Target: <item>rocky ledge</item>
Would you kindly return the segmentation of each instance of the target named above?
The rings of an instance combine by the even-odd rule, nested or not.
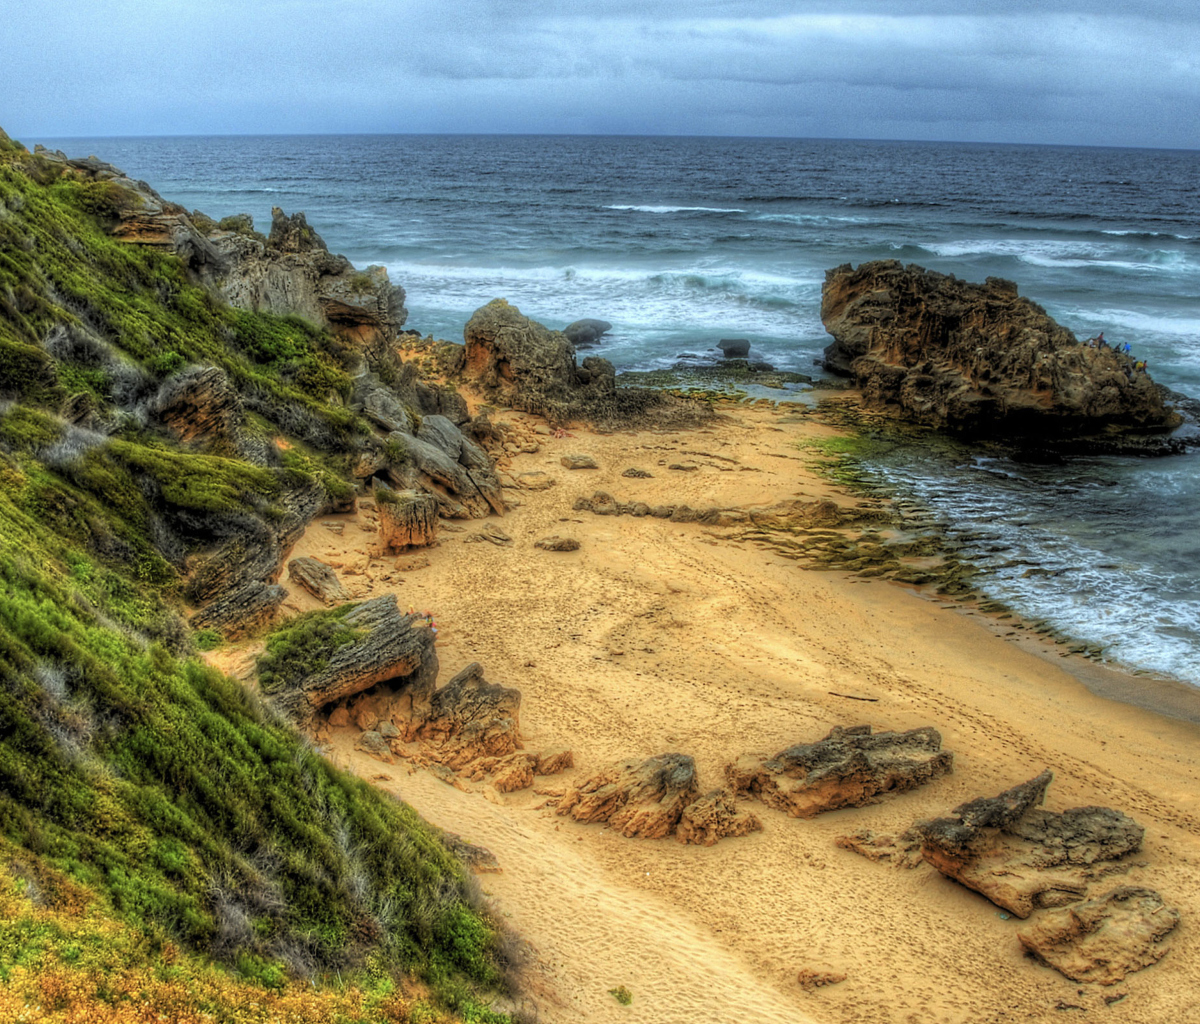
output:
[[[820,316],[834,340],[825,350],[825,369],[854,379],[868,405],[881,408],[905,420],[971,435],[1018,439],[1088,439],[1088,449],[1137,449],[1147,447],[1137,436],[1160,435],[1152,449],[1171,449],[1161,436],[1183,422],[1167,401],[1167,392],[1128,356],[1108,347],[1085,346],[1034,302],[1019,296],[1015,283],[991,277],[982,285],[895,261],[874,261],[855,268],[847,264],[826,272]]]

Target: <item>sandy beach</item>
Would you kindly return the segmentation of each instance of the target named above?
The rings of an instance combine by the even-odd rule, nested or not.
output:
[[[293,551],[331,563],[355,598],[388,593],[436,618],[442,682],[470,662],[480,661],[489,680],[522,691],[521,728],[527,749],[571,748],[576,768],[522,791],[501,795],[481,781],[452,786],[400,759],[388,766],[354,749],[354,726],[333,733],[333,757],[414,806],[430,821],[494,853],[502,870],[478,876],[497,913],[528,942],[527,1005],[541,1022],[820,1022],[824,1024],[988,1024],[1071,1020],[1200,1021],[1200,692],[1073,658],[1018,627],[891,582],[805,568],[724,528],[573,510],[575,500],[600,489],[622,500],[747,507],[789,499],[859,501],[814,473],[800,439],[830,432],[793,408],[730,404],[710,427],[698,431],[597,434],[581,428],[556,437],[535,417],[501,412],[532,451],[510,455],[502,469],[510,475],[542,471],[556,480],[547,490],[508,490],[516,506],[501,520],[444,522],[435,548],[372,558],[375,531],[369,501],[355,514],[315,521]],[[1114,882],[1156,888],[1183,916],[1164,960],[1112,987],[1078,984],[1024,956],[1014,934],[1020,922],[930,867],[896,870],[835,846],[836,837],[864,828],[893,832],[1033,777],[1047,767],[1056,774],[1045,804],[1050,811],[1095,804],[1122,810],[1146,829],[1143,850]],[[912,792],[803,821],[747,800],[764,829],[707,848],[624,837],[601,825],[580,825],[545,805],[573,778],[581,780],[621,760],[678,751],[695,757],[702,791],[723,784],[723,767],[748,752],[771,755],[790,745],[818,740],[834,726],[862,724],[893,731],[933,725],[956,756],[954,772]],[[808,991],[796,982],[800,970],[845,974],[845,981]],[[578,552],[540,551],[533,542],[553,534],[579,540]],[[285,578],[293,612],[321,606]],[[244,671],[247,648],[219,651],[217,663]],[[598,469],[568,470],[560,459],[572,453],[591,455]],[[468,542],[489,525],[501,527],[511,543]],[[1128,694],[1175,717],[1110,698]],[[633,995],[627,1007],[609,993],[622,985]],[[640,479],[621,475],[632,466],[652,474]]]

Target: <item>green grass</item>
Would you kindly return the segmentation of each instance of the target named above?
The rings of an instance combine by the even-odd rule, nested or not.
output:
[[[364,424],[346,409],[351,355],[337,339],[300,321],[231,310],[191,283],[173,256],[116,242],[103,229],[129,200],[120,190],[63,177],[59,168],[14,146],[0,135],[0,499],[0,862],[21,864],[29,885],[87,892],[101,918],[153,951],[175,943],[199,963],[214,959],[263,993],[280,994],[295,981],[361,970],[371,957],[391,980],[416,972],[463,1020],[498,1021],[479,993],[501,985],[497,930],[475,906],[464,870],[410,807],[335,769],[243,687],[191,655],[219,641],[212,633],[191,634],[181,614],[180,595],[194,561],[248,517],[277,518],[289,490],[320,480],[332,502],[353,496],[342,472]],[[261,437],[288,439],[272,466],[251,465],[226,451],[182,446],[129,411],[152,396],[162,378],[190,364],[221,366],[248,408],[247,429]],[[0,924],[0,980],[46,960],[45,978],[89,960],[88,939],[54,938],[27,913]],[[284,681],[313,666],[314,644],[339,643],[342,610],[292,622],[268,642],[265,678]],[[63,401],[81,394],[109,425],[103,433],[80,430],[60,418]]]

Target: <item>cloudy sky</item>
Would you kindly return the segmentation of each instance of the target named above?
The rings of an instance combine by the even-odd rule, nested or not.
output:
[[[1200,148],[1200,3],[1193,0],[453,0],[22,0],[8,8],[0,44],[0,126],[19,139],[108,135],[385,132],[493,132],[757,135],[1056,143]]]

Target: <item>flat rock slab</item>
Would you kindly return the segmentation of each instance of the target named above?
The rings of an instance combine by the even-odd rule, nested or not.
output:
[[[1074,981],[1110,985],[1118,983],[1129,974],[1156,963],[1169,951],[1164,939],[1179,924],[1179,911],[1165,903],[1158,892],[1146,888],[1126,886],[1117,888],[1099,898],[1045,914],[1018,931],[1018,939],[1027,952]]]
[[[547,473],[540,471],[532,471],[518,474],[515,479],[518,486],[523,489],[530,490],[545,490],[555,486],[557,481]]]
[[[349,596],[342,586],[331,566],[315,558],[305,556],[290,560],[288,564],[289,578],[327,605],[341,604],[349,600]]]
[[[794,745],[771,758],[748,756],[726,767],[726,779],[734,793],[756,795],[765,805],[784,811],[794,817],[808,817],[844,806],[861,806],[886,793],[896,793],[915,788],[953,771],[953,752],[941,750],[941,735],[931,726],[902,733],[887,732],[874,734],[868,725],[847,728],[836,727],[818,743]]]

